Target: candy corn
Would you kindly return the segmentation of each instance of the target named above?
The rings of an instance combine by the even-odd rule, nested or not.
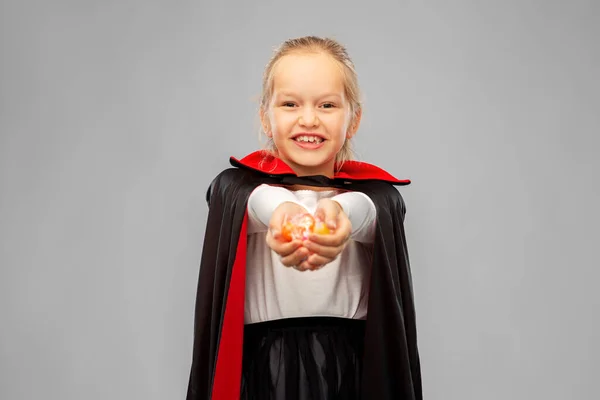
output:
[[[307,239],[310,233],[323,234],[329,234],[330,230],[324,222],[317,219],[310,214],[306,213],[299,214],[291,218],[286,218],[282,226],[281,233],[284,240],[289,241],[296,239],[304,240]]]

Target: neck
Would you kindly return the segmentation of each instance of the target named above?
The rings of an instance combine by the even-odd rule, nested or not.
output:
[[[335,190],[335,188],[329,187],[308,186],[306,185],[293,185],[289,187],[289,190],[295,191],[302,190],[309,190],[317,192],[322,191],[328,191]]]
[[[299,177],[306,176],[325,176],[329,178],[334,178],[334,160],[333,160],[325,165],[314,166],[314,167],[309,166],[299,165],[288,160],[282,159]]]

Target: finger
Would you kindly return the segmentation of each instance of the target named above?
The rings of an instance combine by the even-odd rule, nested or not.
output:
[[[313,233],[308,236],[308,240],[313,243],[325,246],[338,246],[348,241],[351,233],[350,229],[348,229],[348,225],[343,222],[342,223],[337,230],[330,234],[321,234],[323,235]]]
[[[323,257],[313,253],[310,253],[303,261],[300,265],[302,269],[314,271],[319,269],[334,260],[324,257]]]
[[[337,203],[330,200],[321,202],[315,213],[315,217],[320,220],[325,222],[329,228],[335,230],[337,227],[337,221],[341,210],[341,206]]]
[[[304,270],[315,271],[316,271],[322,268],[326,265],[330,263],[332,261],[315,262],[307,261],[302,262],[301,266]]]
[[[349,219],[345,214],[341,213],[339,216],[336,229],[331,233],[327,235],[314,235],[314,242],[315,241],[322,244],[334,245],[339,241],[346,241],[349,237],[352,231],[352,225]],[[313,240],[310,236],[309,239]]]
[[[345,246],[344,242],[338,245],[331,246],[327,246],[315,243],[309,241],[305,241],[303,246],[311,252],[326,258],[330,259],[334,259],[337,255],[341,253]]]
[[[299,265],[291,267],[295,269],[296,270],[302,272],[311,270],[311,265],[305,262]]]
[[[313,264],[309,263],[308,261],[305,261],[301,263],[298,269],[304,271],[315,271],[322,268],[325,265]]]
[[[296,250],[287,256],[281,257],[281,261],[283,265],[290,267],[292,266],[296,266],[300,265],[309,254],[309,250],[304,247],[301,247]]]
[[[267,239],[272,239],[279,242],[285,243],[298,242],[298,240],[291,240],[291,241],[283,236],[282,232],[276,229],[269,229],[267,232]]]
[[[295,269],[302,272],[305,271],[309,271],[314,269],[315,268],[308,263],[309,262],[304,261],[298,265],[293,267]]]
[[[336,216],[329,203],[321,203],[318,207],[315,212],[315,218],[321,221],[328,221],[335,218]]]
[[[304,245],[316,245],[328,247],[337,247],[342,245],[347,242],[349,236],[342,232],[336,232],[332,234],[317,235],[313,236],[309,235],[306,241],[304,241]]]
[[[287,256],[295,251],[302,245],[302,241],[298,240],[294,240],[289,242],[281,240],[281,237],[267,232],[266,239],[266,244],[274,251],[281,256]]]
[[[268,231],[272,232],[274,236],[276,236],[279,240],[281,233],[281,229],[282,227],[287,221],[289,217],[287,213],[274,213],[270,221],[269,228],[268,226]]]
[[[282,257],[287,257],[294,254],[297,250],[301,248],[302,245],[301,242],[289,242],[291,243],[282,244],[278,243],[274,248],[274,251]]]
[[[310,255],[306,261],[309,264],[316,267],[323,266],[332,262],[337,256],[337,255],[333,257],[326,257],[316,253],[311,255]]]

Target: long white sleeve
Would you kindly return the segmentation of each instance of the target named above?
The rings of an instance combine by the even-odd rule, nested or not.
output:
[[[304,191],[293,192],[283,187],[273,186],[262,184],[255,189],[249,197],[248,204],[249,221],[248,234],[267,231],[270,219],[275,209],[284,202],[291,202],[299,205],[307,211],[314,214],[316,207],[314,200],[307,203],[306,200],[302,201]],[[372,243],[374,239],[374,233],[376,217],[376,209],[372,200],[362,192],[345,192],[329,198],[338,202],[349,219],[352,226],[351,239],[363,243]]]
[[[285,188],[276,186],[272,186],[265,184],[257,186],[250,195],[248,201],[248,234],[267,231],[272,214],[278,206],[285,202],[291,202],[297,204],[306,209],[306,208],[296,197],[293,192]]]
[[[339,203],[350,221],[352,225],[351,239],[363,243],[372,243],[374,240],[374,235],[376,223],[376,209],[375,205],[369,196],[361,192],[346,192],[333,196],[331,199]]]

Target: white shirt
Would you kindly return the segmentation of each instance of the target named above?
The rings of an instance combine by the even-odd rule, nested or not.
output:
[[[376,212],[375,205],[368,196],[360,192],[348,192],[300,190],[292,191],[285,188],[263,184],[254,190],[248,199],[248,230],[246,279],[245,324],[285,318],[315,316],[328,316],[361,319],[366,319],[368,300],[368,292]],[[279,256],[266,245],[265,237],[272,212],[283,202],[291,201],[304,207],[309,213],[314,214],[318,201],[327,196],[340,204],[351,222],[352,228],[350,239],[342,253],[333,261],[316,271],[301,271],[285,266],[280,262]]]

